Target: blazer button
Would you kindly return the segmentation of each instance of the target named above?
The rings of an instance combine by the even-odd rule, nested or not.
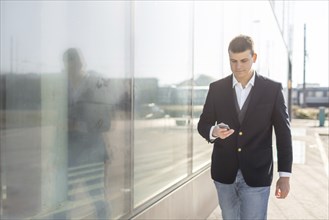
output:
[[[243,132],[241,130],[239,133],[239,136],[242,136],[243,134]]]
[[[238,152],[241,152],[242,149],[240,148],[238,148]]]

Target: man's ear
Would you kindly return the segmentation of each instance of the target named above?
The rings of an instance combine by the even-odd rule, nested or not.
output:
[[[257,53],[254,53],[252,57],[254,64],[256,62],[257,58]]]

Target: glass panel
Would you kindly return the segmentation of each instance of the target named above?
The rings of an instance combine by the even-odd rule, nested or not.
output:
[[[130,101],[129,49],[130,23],[130,2],[105,2],[43,1],[1,1],[1,106],[0,110],[1,128],[1,219],[64,219],[81,218],[96,219],[109,217],[116,218],[130,211]]]
[[[157,1],[151,2],[135,1],[135,42],[135,71],[134,134],[134,196],[135,206],[137,206],[176,183],[188,174],[187,168],[188,148],[190,144],[190,130],[191,94],[192,62],[191,58],[192,44],[191,37],[192,11],[191,2],[163,2]]]
[[[209,2],[205,3],[200,1],[196,1],[195,4],[194,29],[194,75],[193,100],[193,116],[194,120],[193,147],[193,172],[209,164],[212,150],[212,145],[207,143],[205,139],[200,136],[197,130],[197,126],[202,109],[208,92],[209,84],[221,78],[223,73],[222,54],[224,52],[222,47],[222,30],[219,28],[214,28],[220,26],[222,19],[222,2]]]

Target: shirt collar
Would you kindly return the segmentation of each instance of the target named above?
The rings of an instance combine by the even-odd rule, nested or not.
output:
[[[256,72],[254,71],[253,70],[253,75],[252,77],[248,82],[246,86],[247,87],[248,87],[250,83],[251,86],[254,86]],[[235,77],[233,73],[232,76],[233,74],[232,88],[233,88],[239,83]]]

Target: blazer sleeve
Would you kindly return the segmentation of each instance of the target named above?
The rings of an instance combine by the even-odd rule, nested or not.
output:
[[[279,84],[279,89],[278,89],[272,117],[272,121],[274,128],[276,136],[277,151],[278,167],[278,172],[287,172],[291,173],[292,169],[293,156],[292,147],[292,140],[290,126],[289,117],[286,104],[285,103],[282,86],[283,85]]]
[[[198,130],[199,134],[209,142],[212,142],[209,136],[211,128],[215,123],[216,119],[215,105],[214,100],[214,91],[213,84],[210,84],[206,100],[204,106],[203,111],[200,117],[200,119],[198,125]]]

